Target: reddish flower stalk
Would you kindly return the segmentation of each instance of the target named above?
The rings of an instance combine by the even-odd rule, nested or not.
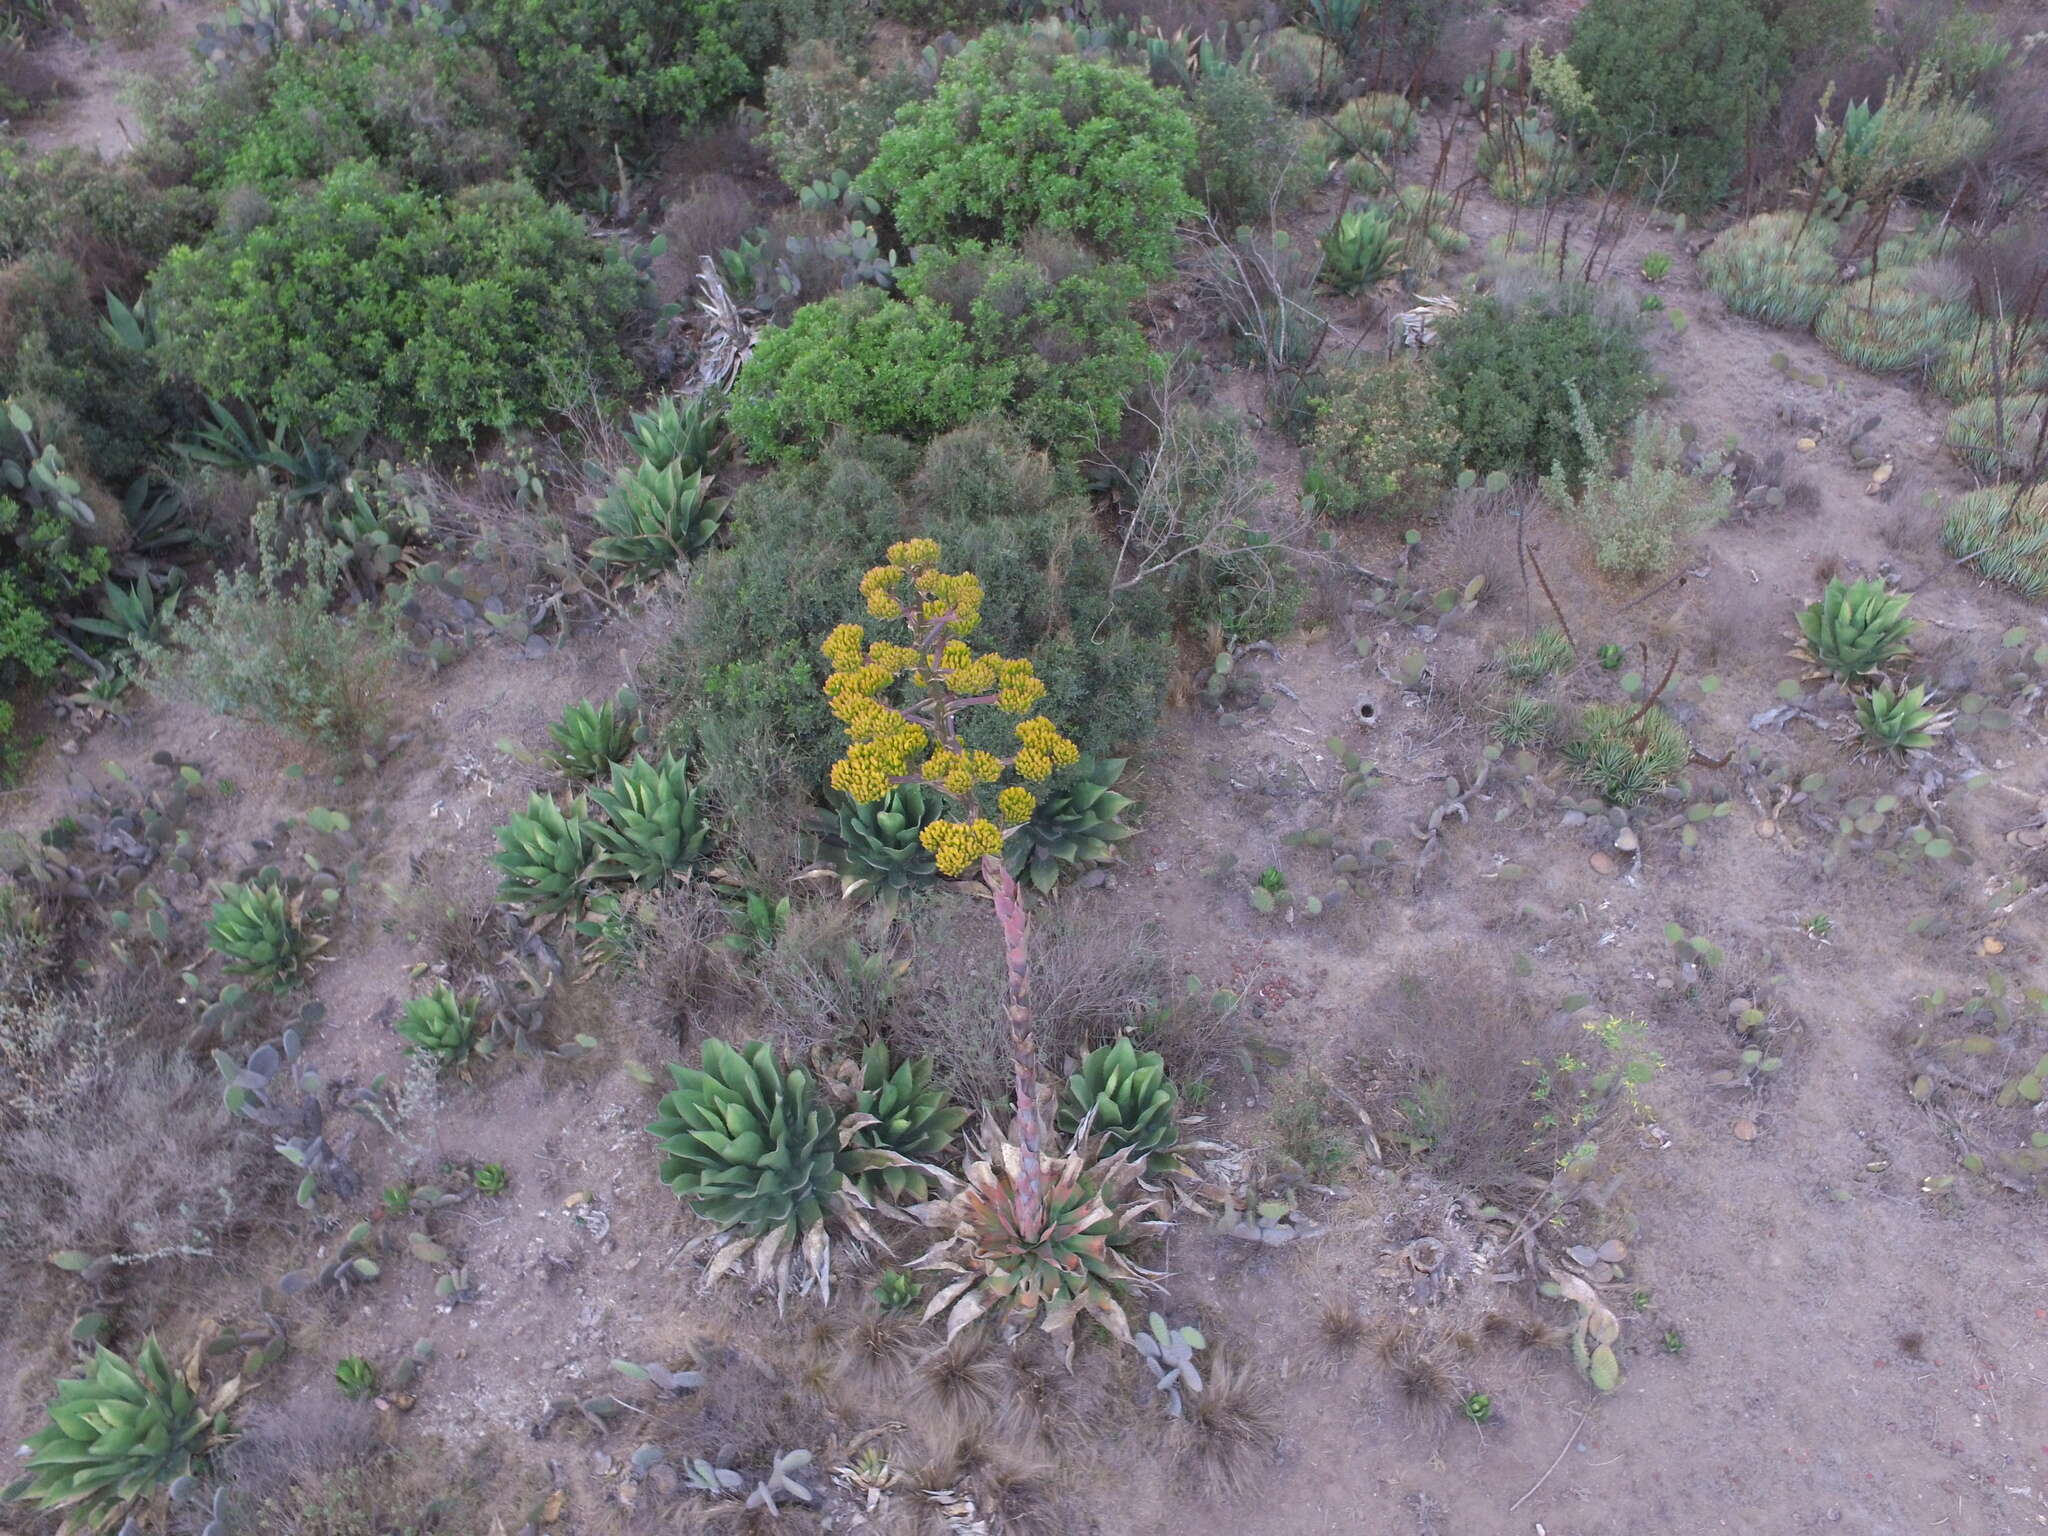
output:
[[[1017,1195],[1017,1213],[1021,1236],[1037,1238],[1045,1226],[1045,1180],[1042,1151],[1044,1124],[1030,994],[1029,927],[1018,884],[1000,857],[984,856],[981,871],[991,891],[1004,948],[1006,993],[1005,1012],[1014,1071],[1021,1167]]]

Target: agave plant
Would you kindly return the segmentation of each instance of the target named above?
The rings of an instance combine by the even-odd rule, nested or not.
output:
[[[926,1303],[924,1321],[945,1315],[948,1339],[985,1313],[1021,1323],[1035,1317],[1043,1330],[1064,1342],[1071,1359],[1074,1323],[1084,1314],[1094,1316],[1115,1338],[1132,1343],[1119,1298],[1158,1287],[1158,1276],[1135,1265],[1122,1250],[1138,1237],[1163,1225],[1147,1219],[1157,1206],[1153,1197],[1122,1198],[1140,1172],[1127,1153],[1095,1158],[1095,1141],[1042,1155],[1039,1187],[1043,1215],[1031,1217],[1021,1174],[1023,1148],[990,1126],[981,1158],[966,1165],[964,1186],[948,1198],[915,1209],[914,1216],[947,1234],[911,1266],[955,1275]]]
[[[1911,595],[1891,591],[1881,579],[1863,579],[1850,584],[1837,577],[1831,580],[1822,597],[1797,615],[1801,641],[1793,654],[1815,664],[1819,675],[1831,676],[1851,687],[1861,683],[1910,651],[1909,638],[1916,624],[1905,616]]]
[[[1086,1121],[1090,1135],[1100,1136],[1106,1150],[1127,1153],[1144,1172],[1171,1172],[1177,1163],[1173,1153],[1180,1140],[1177,1122],[1178,1090],[1165,1073],[1163,1058],[1155,1052],[1139,1052],[1127,1036],[1088,1054],[1068,1080],[1059,1105],[1058,1127],[1071,1138]]]
[[[289,891],[282,879],[267,873],[246,884],[221,883],[208,925],[209,946],[224,957],[227,974],[248,978],[259,986],[282,988],[295,982],[328,941],[305,926],[305,891]]]
[[[722,522],[722,505],[709,497],[711,478],[699,472],[686,472],[679,463],[663,467],[644,461],[620,473],[609,494],[592,515],[604,534],[591,542],[591,557],[597,565],[625,567],[633,579],[648,579],[702,554],[715,540]]]
[[[1596,705],[1583,711],[1577,733],[1564,746],[1565,757],[1576,766],[1579,781],[1598,791],[1610,804],[1625,807],[1634,804],[1675,778],[1691,760],[1691,745],[1683,728],[1660,706]]]
[[[841,879],[842,894],[849,898],[877,897],[892,908],[908,892],[934,883],[938,877],[936,860],[919,837],[926,826],[945,817],[948,809],[941,795],[918,782],[894,786],[878,800],[860,804],[835,791],[830,795],[831,810],[824,818],[824,842]]]
[[[101,1346],[93,1366],[82,1378],[59,1381],[56,1398],[47,1406],[49,1425],[28,1440],[26,1474],[0,1493],[0,1497],[24,1500],[45,1512],[63,1513],[60,1536],[107,1531],[140,1501],[176,1479],[187,1476],[226,1427],[226,1408],[235,1394],[227,1388],[210,1404],[202,1406],[191,1378],[173,1368],[153,1334],[144,1340],[133,1364]]]
[[[769,1044],[755,1041],[737,1050],[714,1037],[703,1044],[702,1070],[670,1065],[674,1089],[663,1097],[648,1129],[664,1152],[659,1175],[699,1216],[722,1229],[737,1232],[706,1269],[707,1285],[752,1253],[758,1283],[776,1276],[779,1297],[786,1293],[792,1259],[800,1252],[830,1302],[829,1219],[844,1221],[863,1240],[880,1241],[857,1207],[865,1202],[856,1182],[861,1174],[902,1161],[896,1153],[855,1145],[856,1123],[821,1101],[807,1072],[781,1069]]]
[[[595,878],[629,880],[640,886],[652,886],[692,866],[701,853],[705,837],[695,788],[689,782],[687,760],[669,752],[657,763],[638,756],[612,766],[609,789],[592,789],[589,799],[607,818],[589,829],[601,851],[593,872]]]
[[[476,1045],[477,1005],[464,1000],[444,984],[425,996],[407,1002],[394,1028],[415,1054],[433,1059],[444,1065],[455,1065],[466,1059]]]
[[[526,809],[496,831],[500,849],[491,861],[502,873],[497,899],[539,913],[557,913],[579,906],[597,849],[584,801],[578,796],[565,809],[543,794],[533,793]]]
[[[182,576],[175,576],[161,594],[146,576],[125,588],[110,580],[105,583],[101,617],[80,617],[67,620],[74,628],[130,646],[161,643],[176,612],[182,592]]]
[[[943,1089],[931,1085],[932,1063],[928,1057],[893,1064],[887,1043],[877,1039],[864,1050],[857,1075],[851,1062],[843,1064],[840,1096],[851,1103],[855,1145],[898,1154],[904,1161],[869,1170],[856,1180],[867,1196],[892,1202],[928,1200],[932,1192],[929,1169],[947,1149],[969,1113],[950,1104]]]
[[[1937,734],[1947,729],[1953,713],[1937,709],[1929,701],[1929,689],[1924,685],[1915,685],[1901,692],[1884,682],[1855,700],[1855,715],[1864,740],[1874,746],[1897,752],[1931,748]]]
[[[1370,205],[1344,212],[1323,237],[1323,275],[1339,293],[1354,293],[1379,281],[1390,269],[1398,252],[1390,213]]]
[[[660,468],[679,467],[686,475],[715,470],[722,458],[725,440],[723,396],[708,392],[680,404],[674,396],[666,396],[649,412],[634,414],[629,435],[641,460]]]
[[[375,1392],[377,1379],[374,1366],[361,1355],[343,1356],[337,1363],[334,1374],[337,1384],[345,1397],[353,1401],[360,1401]]]
[[[632,690],[622,688],[614,699],[593,705],[588,699],[570,705],[560,720],[548,728],[555,747],[548,755],[558,770],[575,779],[592,779],[604,776],[612,765],[629,757],[639,737],[637,699]]]
[[[1043,893],[1054,889],[1063,871],[1111,861],[1116,855],[1115,844],[1135,833],[1119,819],[1136,803],[1114,789],[1125,767],[1125,759],[1101,759],[1085,755],[1072,771],[1065,787],[1040,799],[1029,820],[1014,830],[1005,840],[1004,859],[1011,873]]]

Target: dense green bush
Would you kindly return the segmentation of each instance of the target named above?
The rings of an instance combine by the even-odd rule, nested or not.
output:
[[[1185,188],[1197,151],[1195,128],[1177,99],[1153,87],[1139,71],[1075,56],[1071,37],[1005,28],[989,31],[945,64],[932,99],[903,106],[860,184],[889,205],[902,236],[913,242],[1016,241],[1035,229],[1073,235],[1151,275],[1164,275],[1172,255],[1175,224],[1197,208]]]
[[[0,144],[0,263],[40,254],[62,255],[87,268],[92,285],[128,288],[176,245],[202,237],[212,218],[209,198],[197,188],[160,184],[131,160],[109,162],[92,152],[73,148],[34,158],[12,145]]]
[[[1193,189],[1226,229],[1287,211],[1300,202],[1321,175],[1322,166],[1305,153],[1301,119],[1283,108],[1264,79],[1247,69],[1223,69],[1198,77],[1187,97],[1197,134]]]
[[[323,177],[347,160],[374,160],[406,184],[442,192],[504,178],[518,168],[520,127],[490,54],[475,45],[422,26],[403,26],[384,33],[311,41],[284,50],[251,90],[261,105],[196,145],[198,183],[212,188],[252,185],[274,195]]]
[[[773,10],[749,0],[468,0],[463,15],[471,34],[493,51],[540,169],[549,178],[610,180],[613,150],[637,156],[657,125],[688,128],[733,100],[754,84],[754,70],[774,46]]]
[[[1404,518],[1422,512],[1445,485],[1455,467],[1459,447],[1457,422],[1431,367],[1419,361],[1399,361],[1342,375],[1315,406],[1316,419],[1306,446],[1305,487],[1315,495],[1320,510],[1338,517],[1370,513]]]
[[[1445,331],[1434,358],[1457,421],[1465,463],[1476,470],[1547,473],[1559,464],[1574,482],[1587,464],[1566,385],[1575,384],[1596,434],[1610,441],[1634,416],[1650,389],[1645,354],[1631,321],[1604,310],[1595,291],[1582,285],[1569,284],[1537,290],[1514,301],[1496,294],[1476,298]]]
[[[107,575],[108,551],[85,538],[85,523],[99,514],[86,498],[62,488],[66,471],[61,455],[42,440],[31,417],[18,402],[9,401],[0,422],[0,573],[0,767],[10,755],[5,741],[13,716],[3,694],[26,682],[40,682],[52,677],[66,656],[57,639],[56,618]]]
[[[1130,308],[1144,290],[1143,280],[1130,266],[1097,264],[1086,255],[1045,242],[1034,254],[969,245],[946,251],[929,250],[898,280],[904,294],[941,303],[966,330],[974,362],[992,375],[1006,374],[1015,411],[1029,435],[1064,455],[1116,435],[1125,401],[1142,387],[1157,363]]]
[[[966,328],[931,299],[894,300],[875,288],[861,287],[799,308],[788,326],[763,332],[740,376],[730,411],[730,424],[753,458],[789,460],[813,454],[836,429],[929,438],[1000,404],[1009,397],[1016,370],[1009,364],[984,365],[976,360]]]
[[[769,69],[763,90],[768,118],[765,139],[778,173],[789,186],[799,189],[842,170],[851,178],[865,170],[898,107],[928,92],[917,72],[907,66],[863,75],[837,50],[815,39],[799,46],[787,64]]]
[[[734,501],[732,544],[701,561],[693,572],[684,621],[673,645],[649,667],[648,692],[671,703],[681,745],[692,745],[712,787],[722,758],[745,754],[746,742],[767,741],[773,769],[806,794],[816,794],[844,742],[819,690],[828,669],[816,647],[835,626],[864,613],[859,577],[884,558],[888,545],[914,531],[940,539],[950,562],[979,574],[988,592],[975,644],[1033,659],[1049,693],[1040,708],[1065,723],[1084,750],[1102,753],[1150,734],[1172,663],[1163,601],[1140,591],[1111,606],[1112,563],[1084,499],[1048,499],[1043,465],[1019,446],[1013,480],[1019,500],[1014,510],[1002,508],[1002,476],[987,474],[970,504],[941,509],[924,496],[908,501],[898,487],[917,484],[918,455],[898,441],[848,438],[814,464],[790,468],[747,485]],[[965,460],[943,439],[927,450],[927,461],[957,466]],[[974,457],[988,460],[988,433],[976,424]]]
[[[222,228],[205,245],[173,251],[153,285],[165,365],[216,398],[242,400],[271,422],[334,438],[375,431],[414,447],[454,443],[538,417],[560,384],[624,381],[626,369],[615,338],[640,294],[640,278],[613,250],[591,239],[580,220],[518,183],[493,184],[446,198],[392,189],[373,167],[352,161],[245,232]]]
[[[1753,0],[1590,0],[1575,21],[1568,56],[1595,105],[1589,150],[1596,172],[1603,178],[1618,168],[1638,170],[1654,184],[1667,160],[1677,162],[1668,200],[1683,208],[1702,209],[1724,198],[1743,165],[1749,133],[1769,109],[1781,46]]]

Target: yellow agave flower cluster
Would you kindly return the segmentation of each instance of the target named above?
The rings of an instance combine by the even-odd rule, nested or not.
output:
[[[1020,719],[1014,728],[1017,750],[1009,760],[987,751],[953,746],[952,717],[966,707],[990,704],[1007,714],[1024,716],[1047,691],[1029,661],[974,650],[964,639],[979,625],[984,588],[972,573],[940,571],[938,542],[925,538],[900,541],[888,550],[888,563],[869,570],[860,584],[871,617],[904,621],[915,645],[868,639],[863,625],[841,624],[820,647],[832,669],[823,691],[848,734],[847,752],[830,770],[831,785],[858,803],[877,801],[896,783],[921,780],[974,811],[979,787],[996,785],[1009,770],[1034,783],[1078,759],[1078,748],[1043,714]],[[1001,834],[995,824],[977,814],[963,820],[939,820],[924,828],[920,838],[943,874],[959,876],[978,859],[1001,853]],[[1007,825],[1028,821],[1038,804],[1030,790],[1014,783],[997,792],[997,812]],[[931,704],[932,725],[913,720],[884,696],[905,680]]]

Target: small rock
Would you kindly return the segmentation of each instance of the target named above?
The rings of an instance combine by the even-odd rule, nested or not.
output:
[[[1616,863],[1607,853],[1596,853],[1591,856],[1589,863],[1595,872],[1604,876],[1611,876],[1615,874],[1617,869]]]
[[[1800,437],[1795,445],[1799,452],[1812,452],[1817,446],[1817,440],[1811,437]]]
[[[1095,889],[1103,886],[1109,881],[1108,871],[1097,869],[1085,873],[1076,883],[1077,889]]]
[[[1566,811],[1560,819],[1560,826],[1567,828],[1573,828],[1587,824],[1588,818],[1585,812],[1575,809]]]
[[[1624,827],[1618,834],[1613,845],[1616,849],[1625,852],[1635,852],[1639,847],[1638,835],[1632,827]]]
[[[1753,1141],[1759,1133],[1759,1129],[1754,1121],[1745,1117],[1736,1121],[1732,1128],[1732,1132],[1736,1139],[1745,1142]]]

